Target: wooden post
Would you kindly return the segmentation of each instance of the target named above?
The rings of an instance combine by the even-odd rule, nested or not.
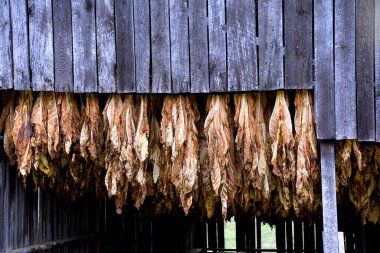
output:
[[[285,221],[280,220],[280,221],[277,222],[276,227],[276,245],[277,249],[284,250],[285,248]]]
[[[256,242],[257,242],[256,247],[257,249],[261,249],[261,220],[262,219],[258,218],[256,220],[256,233],[257,237]]]
[[[294,222],[294,252],[298,253],[303,252],[303,239],[302,226],[302,222],[298,220],[297,220],[295,221]]]
[[[292,230],[292,219],[291,221],[290,219],[286,221],[286,248],[288,251],[293,250],[293,238],[292,233],[293,235]]]
[[[329,253],[338,252],[338,236],[337,213],[336,193],[335,168],[335,161],[334,146],[334,142],[330,141],[323,141],[320,146],[321,152],[321,159],[322,193],[323,221],[323,245],[324,253]]]

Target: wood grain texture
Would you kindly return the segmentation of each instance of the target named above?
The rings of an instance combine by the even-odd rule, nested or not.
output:
[[[338,252],[338,229],[337,214],[336,191],[335,168],[335,161],[334,142],[326,141],[322,141],[320,145],[321,161],[321,174],[322,196],[323,224],[323,246],[324,252]]]
[[[376,141],[380,143],[380,3],[379,1],[375,1],[375,70],[376,96],[376,128]]]
[[[335,107],[334,66],[334,61],[333,57],[334,53],[333,42],[333,0],[316,0],[314,3],[314,44],[315,66],[315,86],[314,95],[316,126],[318,139],[335,139]]]
[[[99,92],[115,92],[116,90],[115,67],[116,69],[116,46],[115,41],[114,2],[113,0],[105,1],[100,0],[96,0],[96,14],[97,56],[98,78],[98,88]]]
[[[52,0],[53,9],[54,39],[54,71],[55,91],[60,92],[74,92],[73,73],[73,62],[72,33],[71,10],[71,5],[70,1]]]
[[[115,2],[115,10],[116,32],[116,41],[117,63],[117,91],[121,93],[128,92],[126,93],[135,92],[136,88],[135,81],[135,55],[134,42],[133,5],[133,1],[129,0],[120,0]]]
[[[255,0],[242,0],[244,1],[227,0],[227,50],[228,87],[228,91],[249,91],[258,89],[257,72],[256,40],[256,25]]]
[[[336,139],[357,139],[356,114],[356,93],[355,70],[355,1],[336,1],[335,4],[335,56],[335,105],[336,127]]]
[[[172,93],[179,93],[190,92],[190,68],[189,49],[188,26],[188,11],[187,0],[169,0],[170,33],[171,64],[172,86]]]
[[[32,74],[32,87],[34,91],[54,91],[54,62],[53,39],[53,28],[52,5],[52,0],[29,0],[28,3],[29,38],[30,48],[29,50],[30,54],[30,66]]]
[[[313,87],[312,69],[313,59],[313,45],[312,31],[313,27],[312,22],[313,17],[312,0],[301,0],[299,1],[288,1],[284,6],[284,26],[285,48],[285,85],[287,89],[312,89]]]
[[[190,65],[191,93],[202,93],[209,92],[209,82],[208,53],[207,26],[208,22],[207,15],[207,1],[201,0],[194,0],[189,2],[189,29],[190,51]]]
[[[152,61],[152,93],[171,93],[171,76],[170,53],[169,21],[169,4],[168,0],[156,0],[151,2],[151,29]]]
[[[140,93],[150,93],[150,74],[151,70],[150,57],[150,10],[149,12],[150,0],[134,0],[134,15],[135,49],[136,78],[136,91]]]
[[[9,0],[1,0],[0,3],[0,46],[1,44],[0,51],[0,89],[8,89],[13,88],[13,79],[12,72],[13,68],[12,59],[12,55],[11,53],[12,49],[11,45],[12,39],[11,28],[10,5]]]
[[[258,2],[259,41],[259,90],[269,90],[284,89],[283,57],[283,51],[282,8],[282,0],[264,0]]]
[[[74,80],[74,91],[79,93],[84,92],[97,92],[97,77],[96,54],[96,41],[95,18],[95,4],[94,0],[88,0],[84,1],[80,0],[71,0],[72,10],[72,22],[73,38]]]
[[[224,92],[228,90],[227,81],[227,65],[226,56],[227,52],[226,31],[226,27],[225,20],[226,16],[225,11],[225,2],[220,0],[208,0],[208,11],[209,25],[208,29],[209,41],[209,64],[210,86],[210,92]]]
[[[13,66],[14,90],[28,90],[30,87],[29,59],[29,49],[28,34],[27,9],[27,5],[25,0],[10,0],[11,6],[12,38],[12,44]]]
[[[356,3],[356,71],[357,93],[357,113],[358,139],[362,141],[375,141],[375,113],[374,100],[375,102],[374,93],[374,56],[373,47],[374,49],[373,33],[374,17],[373,19],[374,7],[374,1],[370,0],[357,0]]]

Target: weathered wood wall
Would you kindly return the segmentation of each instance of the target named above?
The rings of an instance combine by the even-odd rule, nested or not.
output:
[[[49,1],[45,0],[1,0],[0,8],[0,89],[33,90],[54,90],[59,92],[182,93],[235,92],[262,90],[291,89],[315,89],[315,105],[318,139],[358,139],[364,141],[380,141],[380,3],[375,0],[336,1],[332,0],[306,0],[285,2],[281,0],[246,0],[237,2],[232,0],[112,0],[108,1],[88,0]]]
[[[16,168],[7,165],[6,156],[2,148],[0,150],[0,252],[14,253],[19,252],[40,252],[40,250],[47,249],[48,250],[43,252],[60,252],[64,253],[73,252],[96,252],[97,244],[97,225],[101,219],[97,215],[98,203],[87,198],[76,202],[72,202],[58,198],[53,192],[39,190],[34,192],[32,182],[28,182],[26,190],[23,185],[22,179],[18,177]]]

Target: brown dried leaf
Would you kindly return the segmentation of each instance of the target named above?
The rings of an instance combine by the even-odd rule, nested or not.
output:
[[[48,144],[48,152],[51,158],[55,158],[59,151],[60,137],[59,116],[58,108],[57,105],[56,96],[54,92],[52,92],[47,94],[47,101],[48,99],[47,105],[48,117],[47,122]]]
[[[269,132],[271,137],[273,141],[272,148],[272,157],[271,162],[273,166],[273,173],[281,178],[284,182],[288,182],[294,179],[295,175],[295,165],[294,146],[293,129],[290,115],[285,97],[284,91],[278,91],[275,104],[272,115],[270,119],[269,126]]]

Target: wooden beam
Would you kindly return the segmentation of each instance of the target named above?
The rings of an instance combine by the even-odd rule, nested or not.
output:
[[[151,55],[150,48],[151,43],[150,40],[150,0],[134,0],[134,27],[135,49],[136,85],[136,91],[140,93],[150,93],[150,80],[151,66],[150,59]]]
[[[27,2],[24,0],[14,0],[10,2],[11,12],[12,34],[13,73],[14,83],[14,90],[28,90],[30,87],[29,59],[29,44],[27,28],[28,23],[27,20]]]
[[[10,9],[10,5],[9,0],[5,0],[0,3],[0,46],[1,44],[0,51],[0,89],[6,89],[13,88],[12,67],[12,57],[11,50],[12,52],[11,43],[12,38],[11,34],[12,32],[11,30]]]
[[[215,0],[208,0],[208,12],[209,24],[208,28],[209,42],[209,64],[210,86],[210,92],[220,92],[227,91],[227,65],[226,58],[227,48],[226,42],[225,15],[226,17],[225,8],[225,1]]]
[[[207,222],[208,226],[208,248],[217,248],[217,243],[216,228],[216,224],[215,220],[211,220]]]
[[[380,1],[375,1],[375,76],[376,90],[375,94],[376,104],[376,141],[380,143]]]
[[[106,1],[96,0],[96,8],[97,50],[98,81],[99,82],[98,87],[99,92],[116,92],[116,80],[115,76],[116,60],[115,29],[114,0]]]
[[[283,1],[279,0],[271,0],[269,1],[258,1],[258,20],[259,24],[258,27],[260,40],[259,45],[259,90],[269,90],[284,89],[283,57],[283,24],[282,20],[283,12]]]
[[[276,223],[275,233],[276,231],[276,248],[282,250],[286,249],[285,248],[285,221],[284,221],[281,220]]]
[[[54,62],[53,39],[53,25],[52,0],[29,0],[28,3],[29,38],[30,45],[29,49],[30,55],[30,67],[32,74],[32,87],[34,91],[54,91]]]
[[[316,129],[318,139],[335,139],[335,105],[334,70],[333,25],[333,0],[318,0],[314,2],[314,44],[315,66],[315,107]]]
[[[209,92],[209,77],[208,54],[208,47],[207,24],[208,23],[207,16],[207,1],[201,0],[195,0],[193,1],[189,1],[189,32],[190,54],[190,66],[191,88],[191,93],[200,93]]]
[[[76,93],[89,92],[97,92],[97,73],[96,50],[95,5],[95,1],[93,0],[84,1],[76,0],[71,0],[72,14],[72,28],[73,38],[74,82],[74,90]]]
[[[66,239],[48,242],[44,243],[16,249],[8,250],[2,253],[28,253],[40,251],[43,251],[56,248],[61,246],[75,243],[86,240],[95,240],[97,236],[95,235],[88,235],[84,236],[80,236]]]
[[[309,89],[313,87],[312,76],[313,45],[312,32],[313,29],[312,22],[313,15],[312,10],[312,0],[305,0],[301,1],[288,1],[284,6],[284,19],[285,63],[285,85],[287,89]]]
[[[227,49],[228,91],[250,91],[258,89],[257,72],[256,40],[256,15],[255,0],[249,0],[239,1],[233,0],[227,0],[226,10],[227,30]]]
[[[375,108],[374,103],[375,99],[374,92],[374,33],[374,17],[374,0],[356,0],[356,7],[355,15],[356,23],[356,73],[357,95],[356,99],[357,103],[358,140],[363,141],[375,141]]]
[[[338,252],[338,233],[337,214],[336,191],[335,168],[335,161],[334,142],[330,141],[325,141],[320,144],[321,161],[322,193],[323,223],[323,248],[325,253],[329,253]]]
[[[118,1],[115,1],[115,22],[116,32],[117,74],[117,91],[120,93],[131,93],[136,91],[135,64],[134,24],[133,1],[122,0]]]
[[[357,139],[356,110],[356,92],[355,69],[355,1],[336,1],[334,11],[335,18],[334,22],[335,28],[335,80],[335,105],[336,127],[336,139]]]
[[[303,237],[302,222],[298,220],[296,221],[294,221],[294,252],[298,253],[303,252]]]
[[[170,40],[171,63],[172,87],[172,93],[181,93],[190,92],[190,65],[188,28],[188,10],[187,1],[181,0],[169,0]]]
[[[73,62],[72,35],[71,2],[69,1],[53,0],[52,3],[53,11],[54,55],[54,65],[55,87],[55,92],[73,92],[74,88],[73,79]]]
[[[169,25],[169,0],[156,0],[150,2],[151,18],[151,41],[152,49],[151,53],[152,57],[152,80],[151,89],[153,93],[171,93],[171,78],[170,55],[170,48]]]
[[[292,223],[293,225],[292,220],[290,220],[290,219],[286,221],[286,249],[289,250],[293,250],[293,235],[292,230],[293,232]]]

